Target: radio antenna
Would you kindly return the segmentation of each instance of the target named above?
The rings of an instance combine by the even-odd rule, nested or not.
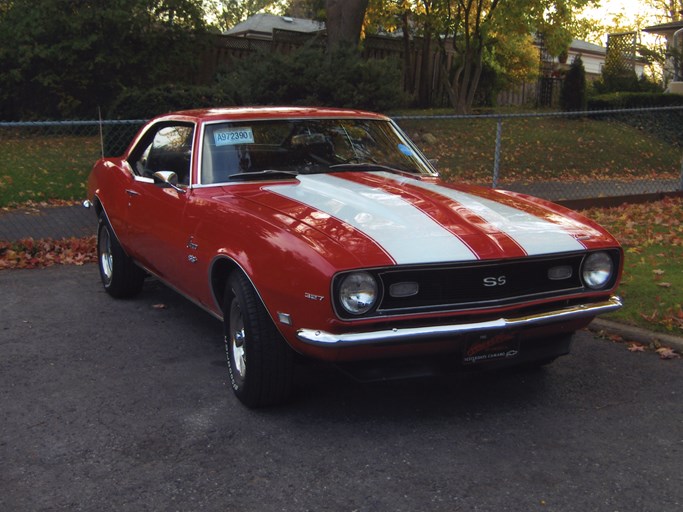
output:
[[[103,122],[102,118],[101,109],[99,105],[98,106],[99,129],[101,146],[101,157],[104,158],[104,148],[103,129]]]

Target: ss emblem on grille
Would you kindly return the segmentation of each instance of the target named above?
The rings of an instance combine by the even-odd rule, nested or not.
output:
[[[487,277],[483,278],[483,284],[485,287],[489,287],[502,286],[506,284],[506,276],[500,276],[496,277],[490,276],[492,277]]]

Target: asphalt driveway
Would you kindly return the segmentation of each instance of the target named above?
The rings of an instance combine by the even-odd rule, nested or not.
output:
[[[0,273],[0,511],[70,510],[119,511],[171,510],[194,511],[634,511],[671,512],[683,510],[683,361],[661,361],[654,353],[630,353],[622,346],[579,333],[572,354],[535,374],[513,373],[361,385],[319,367],[300,380],[298,401],[287,406],[259,411],[245,410],[231,394],[224,365],[220,323],[158,283],[150,282],[141,296],[131,301],[114,301],[101,290],[95,265]]]

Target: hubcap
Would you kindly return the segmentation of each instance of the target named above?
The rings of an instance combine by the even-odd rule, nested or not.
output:
[[[234,368],[239,378],[243,380],[246,374],[246,353],[245,348],[246,338],[241,310],[236,300],[231,305],[230,322],[230,340],[229,347],[234,364]]]
[[[100,232],[99,249],[100,253],[99,256],[100,266],[105,284],[109,284],[111,282],[113,271],[113,258],[111,248],[111,241],[107,227],[103,227]]]

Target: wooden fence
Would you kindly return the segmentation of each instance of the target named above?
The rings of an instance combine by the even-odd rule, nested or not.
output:
[[[424,41],[420,38],[411,38],[408,47],[408,58],[406,58],[405,42],[400,38],[385,36],[366,36],[363,46],[363,55],[369,59],[393,59],[403,71],[403,90],[416,99],[421,92],[423,102],[435,107],[448,107],[448,98],[443,73],[450,67],[455,56],[452,52],[447,54],[447,62],[442,65],[442,56],[436,42],[432,42],[427,52],[423,49]],[[206,49],[202,57],[199,71],[195,78],[196,83],[210,83],[217,72],[223,69],[229,69],[235,62],[260,52],[289,54],[305,46],[322,47],[326,46],[326,38],[323,33],[305,34],[283,30],[275,30],[270,40],[221,35],[215,36],[213,44]],[[535,104],[538,96],[538,82],[529,82],[511,90],[500,93],[497,99],[500,106],[512,105]]]

